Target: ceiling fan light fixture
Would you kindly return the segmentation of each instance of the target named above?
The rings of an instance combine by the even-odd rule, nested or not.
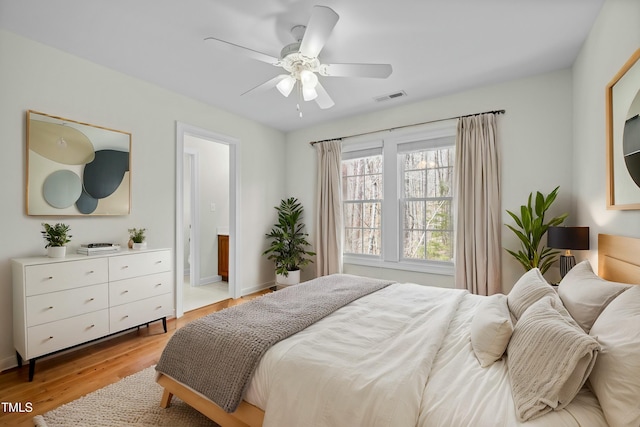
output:
[[[300,79],[302,84],[304,88],[314,88],[316,87],[318,83],[318,79],[317,75],[313,72],[305,69],[300,72]]]
[[[318,94],[315,88],[316,87],[313,87],[303,86],[302,93],[304,101],[309,101],[313,100],[317,98]]]
[[[291,76],[288,76],[284,78],[275,86],[278,90],[283,96],[288,97],[292,91],[294,86],[295,86],[296,80],[296,79]]]

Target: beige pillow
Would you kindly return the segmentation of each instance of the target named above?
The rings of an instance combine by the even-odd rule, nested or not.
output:
[[[534,303],[546,296],[551,296],[557,298],[557,293],[546,281],[537,267],[526,272],[516,283],[508,295],[508,306],[511,313],[517,321],[521,317],[525,310]]]
[[[487,297],[484,301],[478,305],[477,310],[473,317],[471,327],[471,342],[474,353],[479,362],[482,367],[488,367],[503,356],[509,342],[513,329],[510,313],[507,304],[507,297],[501,294],[498,294]]]
[[[619,427],[640,427],[640,286],[632,286],[632,288],[624,292],[612,301],[602,312],[591,328],[590,335],[596,338],[602,346],[602,350],[590,376],[589,381],[592,389],[599,401],[609,425]]]
[[[597,276],[592,269],[589,261],[583,261],[571,269],[562,280],[558,287],[558,293],[566,309],[578,324],[588,333],[596,319],[608,304],[620,294],[631,287],[631,285],[607,281]]]
[[[585,333],[573,320],[562,306],[558,298],[546,297],[529,307],[516,324],[508,348],[507,362],[517,418],[523,422],[543,415],[553,410],[562,409],[571,402],[587,379],[593,367],[600,346],[596,340]]]

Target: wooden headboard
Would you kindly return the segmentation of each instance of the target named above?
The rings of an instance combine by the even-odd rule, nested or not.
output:
[[[640,284],[640,238],[635,238],[603,234],[598,234],[598,275],[606,280],[627,283]]]

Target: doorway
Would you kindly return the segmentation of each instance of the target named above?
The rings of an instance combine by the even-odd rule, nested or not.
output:
[[[235,264],[237,245],[236,233],[237,215],[237,140],[229,137],[184,124],[177,124],[176,176],[176,316],[180,317],[186,311],[232,297],[239,297]],[[219,254],[225,259],[225,270],[218,265]],[[218,253],[226,247],[228,241],[228,253]],[[227,240],[224,244],[220,244],[220,238]]]

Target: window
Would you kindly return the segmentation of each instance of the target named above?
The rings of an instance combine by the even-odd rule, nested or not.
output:
[[[442,147],[433,149],[426,149],[399,154],[401,169],[402,185],[400,202],[402,223],[402,254],[404,259],[420,260],[453,261],[453,216],[452,207],[454,147]]]
[[[382,204],[382,154],[368,155],[364,152],[365,157],[358,157],[342,161],[343,210],[344,232],[345,237],[344,252],[352,254],[371,255],[379,256],[381,252],[381,226]]]
[[[453,274],[454,215],[453,208],[453,189],[455,150],[455,121],[408,130],[403,133],[393,131],[392,136],[377,140],[361,138],[343,143],[342,172],[344,223],[344,248],[343,255],[345,263],[446,274]]]

